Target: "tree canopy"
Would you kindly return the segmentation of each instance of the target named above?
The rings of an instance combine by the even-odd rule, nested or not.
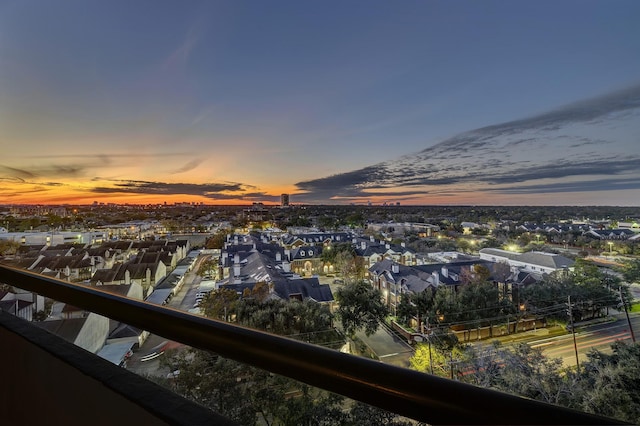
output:
[[[612,354],[607,354],[592,349],[579,371],[564,367],[561,359],[545,357],[540,348],[533,348],[525,344],[519,344],[512,347],[505,347],[496,342],[492,345],[475,346],[469,345],[457,345],[452,348],[433,344],[430,350],[427,344],[420,344],[411,360],[411,367],[419,371],[430,372],[432,362],[434,374],[446,377],[453,375],[456,379],[482,387],[491,388],[550,403],[618,419],[636,424],[640,422],[640,345],[617,342],[612,345]]]
[[[155,379],[171,387],[177,393],[193,400],[243,425],[295,426],[351,426],[367,424],[374,425],[409,426],[410,424],[395,414],[361,403],[347,403],[344,397],[311,387],[305,384],[221,357],[208,352],[191,349],[175,352],[168,352],[161,362],[162,366],[175,373],[169,381]]]
[[[388,316],[389,312],[386,306],[382,301],[380,291],[371,287],[369,284],[361,280],[355,282],[347,283],[336,292],[336,299],[339,304],[336,314],[342,324],[343,329],[347,335],[353,335],[358,331],[362,330],[368,335],[375,333],[379,326],[380,321],[382,321]]]

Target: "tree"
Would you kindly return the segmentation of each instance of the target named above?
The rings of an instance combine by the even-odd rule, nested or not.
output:
[[[588,354],[588,361],[583,364],[581,379],[581,389],[585,393],[580,400],[580,408],[588,412],[616,418],[629,423],[640,424],[640,376],[640,344],[627,344],[623,342],[617,342],[612,345],[613,354],[608,355],[595,350]]]
[[[269,284],[263,281],[256,283],[251,291],[251,296],[260,302],[262,302],[266,300],[270,293]]]
[[[308,342],[315,343],[313,333],[331,330],[332,316],[327,306],[308,300],[302,302],[277,300],[272,299],[261,302],[253,298],[241,300],[237,306],[237,322],[243,325],[281,335],[288,335],[309,334]]]
[[[329,246],[323,250],[321,256],[323,263],[328,264],[333,264],[338,272],[339,272],[346,281],[354,281],[362,278],[364,274],[364,266],[363,259],[357,256],[355,249],[351,243],[341,243]]]
[[[215,234],[211,237],[206,240],[205,245],[206,249],[222,249],[226,240],[227,236],[231,232],[227,230],[220,230]]]
[[[172,381],[172,388],[177,393],[209,408],[241,424],[252,425],[256,423],[256,411],[251,403],[250,392],[251,387],[246,385],[246,382],[254,377],[252,369],[242,364],[218,356],[208,352],[192,349],[178,352],[169,351],[161,360],[161,366],[168,367],[170,372],[179,372]],[[264,382],[255,382],[259,385]]]
[[[20,243],[14,241],[8,240],[0,240],[0,256],[5,255],[12,255],[16,253],[20,246]]]
[[[318,390],[283,376],[277,375],[227,359],[208,352],[191,349],[186,351],[170,352],[161,360],[161,364],[173,371],[179,371],[172,380],[172,386],[174,391],[207,407],[242,425],[310,425],[340,425],[339,420],[346,417],[342,410],[342,397]]]
[[[428,321],[429,315],[433,312],[434,300],[434,293],[429,289],[427,289],[417,294],[411,293],[403,294],[397,309],[397,316],[399,321],[408,325],[411,318],[416,317],[418,322],[417,327],[418,331],[422,331],[422,324]]]
[[[349,412],[348,421],[339,424],[352,425],[375,425],[398,426],[409,426],[413,424],[402,420],[398,415],[360,402],[356,402]]]
[[[488,281],[491,275],[491,273],[487,267],[483,265],[473,265],[473,268],[469,267],[465,267],[461,268],[460,280],[462,284],[480,283],[484,283]]]
[[[430,343],[421,343],[416,346],[416,350],[410,361],[411,368],[418,371],[431,373],[444,377],[450,377],[452,374],[457,375],[463,370],[460,369],[461,361],[464,357],[465,346],[460,345],[454,335],[448,332],[439,330],[428,336]]]
[[[632,259],[625,263],[622,271],[625,281],[631,283],[640,281],[640,259]]]
[[[198,275],[203,276],[213,276],[218,267],[218,263],[217,259],[212,258],[208,258],[201,263],[197,272]]]
[[[496,280],[501,283],[505,283],[507,279],[511,274],[511,269],[510,265],[506,262],[498,262],[494,264],[494,270],[493,275]]]
[[[216,319],[221,319],[225,321],[229,321],[229,315],[236,310],[236,306],[238,301],[238,296],[235,290],[224,288],[213,290],[210,293],[204,297],[200,304],[200,306],[205,316]]]
[[[369,284],[361,280],[359,281],[347,283],[336,292],[336,299],[340,305],[336,313],[337,317],[341,320],[343,329],[347,335],[353,335],[358,331],[363,329],[367,336],[375,333],[379,326],[379,322],[385,319],[389,313],[388,309],[381,299],[382,296],[379,290],[372,288]]]

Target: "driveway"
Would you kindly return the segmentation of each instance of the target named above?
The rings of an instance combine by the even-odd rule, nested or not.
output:
[[[405,341],[392,334],[385,326],[381,324],[377,331],[370,336],[366,336],[364,332],[359,332],[355,335],[366,344],[377,356],[383,362],[402,367],[408,368],[410,365],[409,361],[414,352],[412,347]]]

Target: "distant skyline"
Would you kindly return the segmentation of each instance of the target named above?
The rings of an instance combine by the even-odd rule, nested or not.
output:
[[[281,193],[291,194],[290,203],[357,203],[539,205],[640,205],[640,134],[628,115],[640,111],[640,99],[631,97],[632,107],[615,108],[588,122],[576,113],[558,129],[531,127],[546,113],[567,111],[567,105],[616,93],[636,93],[640,83],[640,1],[596,1],[324,1],[95,1],[73,0],[46,1],[18,0],[0,2],[0,204],[55,204],[201,202],[208,204],[279,203]],[[546,152],[523,150],[527,143],[497,138],[509,133],[490,129],[515,129],[549,139]],[[580,144],[553,142],[576,136],[577,124],[581,125]],[[494,149],[469,137],[470,133],[490,142]],[[453,155],[453,149],[467,154],[463,159]]]

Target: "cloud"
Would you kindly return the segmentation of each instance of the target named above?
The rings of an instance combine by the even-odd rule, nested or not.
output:
[[[184,173],[192,170],[198,167],[201,163],[205,161],[205,159],[203,158],[199,158],[190,161],[186,164],[178,169],[177,169],[170,173],[173,174]]]
[[[192,195],[205,197],[214,200],[223,200],[242,199],[252,201],[276,201],[280,198],[270,195],[263,192],[249,191],[256,188],[255,186],[246,184],[232,182],[228,183],[206,183],[202,184],[184,183],[172,183],[132,180],[109,180],[106,182],[111,182],[112,186],[97,186],[90,189],[90,192],[98,194],[112,194],[116,195],[131,194],[160,195]]]
[[[113,187],[94,187],[91,192],[106,193],[111,192],[130,193],[153,194],[181,194],[198,195],[226,191],[232,191],[236,192],[242,190],[242,184],[236,183],[209,183],[201,184],[179,183],[169,183],[146,181],[127,180],[113,181]]]
[[[37,179],[43,177],[65,178],[68,177],[77,177],[83,175],[86,169],[86,166],[72,165],[50,165],[35,167],[28,170],[0,165],[0,169],[10,176],[4,178],[25,179]]]
[[[112,153],[108,154],[103,153],[99,154],[73,154],[63,154],[41,155],[35,155],[25,156],[21,158],[42,159],[72,159],[81,158],[79,159],[87,158],[94,159],[98,158],[102,161],[111,161],[112,158],[131,158],[131,153],[117,154]],[[183,156],[192,156],[194,153],[186,152],[172,152],[156,153],[138,152],[136,154],[136,158],[174,157]]]
[[[33,178],[35,177],[34,173],[31,172],[27,170],[0,165],[0,170],[2,170],[11,175],[13,175],[11,177],[19,179],[28,179]]]
[[[0,177],[0,181],[2,181],[14,184],[19,184],[27,182],[23,179],[18,177]]]
[[[437,194],[476,191],[500,191],[506,193],[563,192],[586,191],[588,187],[595,188],[638,189],[640,154],[637,143],[637,136],[640,132],[640,85],[594,99],[576,103],[538,116],[482,128],[460,134],[419,152],[353,171],[296,183],[301,192],[298,196],[314,201],[379,196]]]
[[[561,183],[538,185],[530,185],[514,186],[507,188],[488,188],[485,190],[509,194],[523,194],[542,193],[589,192],[620,190],[635,190],[640,189],[640,178],[632,178],[626,179],[620,178],[618,179],[612,179],[597,181],[559,182]]]

